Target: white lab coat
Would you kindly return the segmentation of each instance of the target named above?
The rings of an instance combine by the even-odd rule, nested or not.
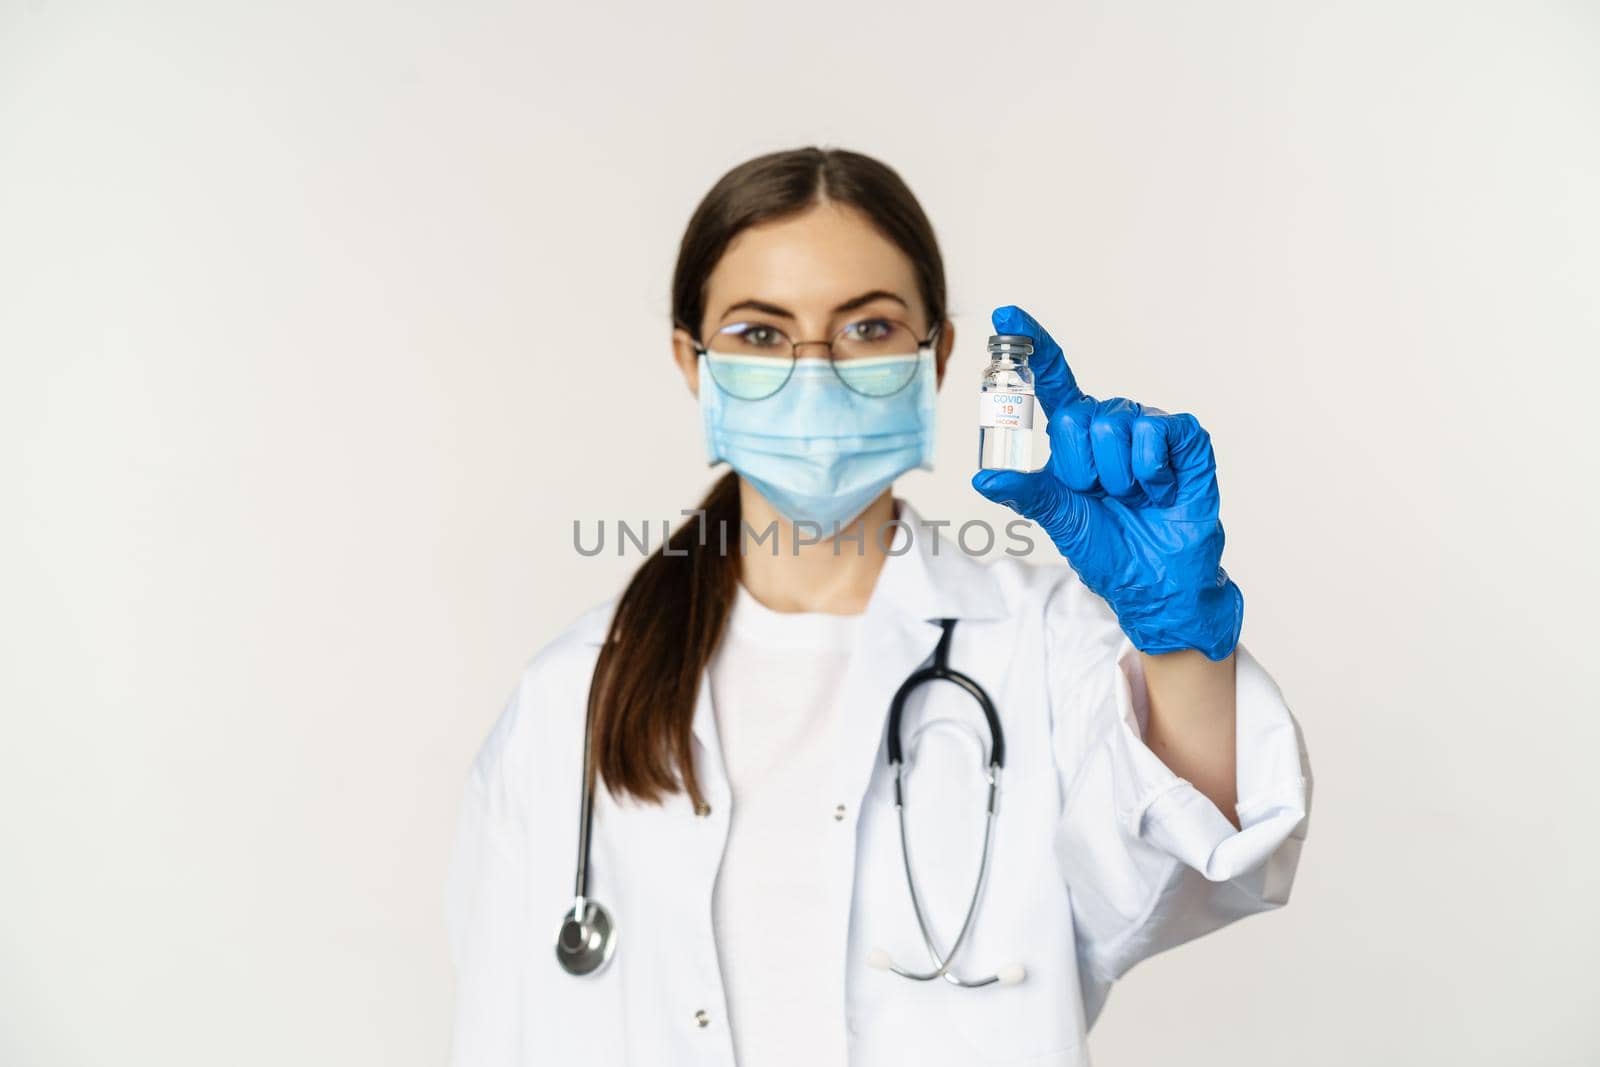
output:
[[[1064,1067],[1088,1063],[1086,1037],[1114,980],[1143,958],[1287,900],[1308,823],[1311,775],[1303,738],[1274,681],[1241,643],[1237,652],[1237,812],[1243,828],[1236,831],[1209,799],[1166,767],[1142,741],[1145,701],[1139,656],[1103,599],[1088,590],[1065,563],[1041,568],[1010,558],[984,563],[933,537],[903,500],[901,516],[919,531],[911,548],[883,565],[841,693],[847,707],[830,795],[838,800],[816,814],[838,830],[832,849],[815,858],[830,874],[834,937],[815,945],[843,977],[838,1015],[807,1021],[836,1051],[832,1064]],[[457,1067],[735,1065],[712,923],[712,891],[728,827],[729,793],[704,677],[693,721],[698,767],[711,812],[698,816],[683,793],[657,808],[596,793],[590,893],[612,913],[619,941],[608,968],[580,980],[559,969],[553,946],[560,920],[572,904],[585,704],[591,671],[615,601],[594,607],[531,659],[469,773],[447,888],[447,920],[458,980],[452,1063]],[[942,981],[918,983],[866,965],[871,949],[882,945],[902,967],[929,968],[908,895],[884,746],[886,710],[901,680],[931,657],[943,616],[956,618],[949,663],[977,679],[991,694],[1004,726],[1006,754],[990,867],[975,923],[956,970],[977,978],[1015,961],[1027,969],[1021,984],[964,990]],[[903,732],[909,744],[906,797],[911,854],[935,936],[947,947],[960,924],[976,873],[984,820],[982,713],[956,686],[924,686],[907,706]]]

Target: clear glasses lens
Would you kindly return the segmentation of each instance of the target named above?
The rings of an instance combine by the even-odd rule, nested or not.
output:
[[[757,323],[734,323],[720,329],[707,346],[708,369],[717,386],[730,396],[748,400],[761,400],[778,392],[792,376],[796,363],[796,349],[787,335],[772,325]],[[849,389],[866,396],[888,396],[905,387],[915,376],[919,355],[918,338],[908,326],[893,320],[873,318],[850,323],[833,339],[832,369]]]
[[[795,351],[789,338],[774,326],[757,323],[734,323],[722,328],[710,339],[706,356],[713,381],[728,395],[747,400],[763,399],[778,392],[791,376],[795,361]]]
[[[905,387],[915,377],[919,356],[919,340],[906,324],[886,319],[865,319],[845,327],[833,341],[834,369],[847,387],[866,396],[888,396]]]

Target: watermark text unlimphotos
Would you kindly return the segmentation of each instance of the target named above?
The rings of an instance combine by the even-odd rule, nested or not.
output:
[[[722,555],[767,551],[776,558],[783,550],[795,555],[807,547],[830,543],[833,555],[842,555],[852,547],[857,555],[864,555],[870,537],[880,551],[895,557],[914,548],[916,536],[931,536],[931,553],[937,555],[946,538],[940,534],[954,525],[953,543],[964,555],[986,557],[999,549],[1009,556],[1025,557],[1035,548],[1029,521],[1018,517],[1007,522],[1000,531],[984,519],[972,519],[956,525],[949,520],[918,518],[915,523],[897,518],[883,523],[870,534],[866,522],[834,523],[830,532],[814,521],[798,520],[791,524],[794,535],[786,540],[779,535],[783,525],[776,519],[760,530],[744,520],[709,523],[703,509],[687,509],[680,514],[692,520],[698,546],[713,548]],[[573,546],[580,556],[593,557],[611,551],[617,556],[661,554],[668,556],[686,556],[691,551],[682,540],[676,548],[671,542],[671,520],[594,520],[586,531],[584,520],[573,519]]]

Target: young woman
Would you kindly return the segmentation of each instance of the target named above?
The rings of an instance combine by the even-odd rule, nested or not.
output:
[[[895,476],[931,462],[933,400],[954,344],[940,253],[921,207],[891,168],[856,152],[809,148],[763,155],[729,171],[703,199],[684,234],[673,283],[673,356],[700,408],[709,457],[732,468],[618,597],[592,608],[532,658],[470,771],[449,885],[448,916],[459,981],[453,1062],[466,1065],[1067,1065],[1087,1062],[1086,1037],[1114,981],[1142,958],[1286,901],[1307,827],[1311,779],[1302,737],[1273,680],[1239,642],[1243,597],[1220,565],[1223,537],[1211,442],[1193,416],[1083,393],[1049,333],[1018,307],[997,310],[995,333],[1031,338],[1038,402],[1052,448],[1047,468],[1030,473],[978,471],[973,486],[1042,529],[1066,562],[1048,567],[968,555],[891,492]]]

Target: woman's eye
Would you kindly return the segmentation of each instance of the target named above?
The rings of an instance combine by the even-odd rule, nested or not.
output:
[[[892,331],[892,327],[886,320],[878,319],[868,319],[854,323],[847,327],[847,331],[852,338],[863,341],[871,341],[880,340]]]
[[[757,325],[747,327],[739,333],[740,338],[747,344],[757,347],[771,347],[782,343],[782,335],[772,327]]]

